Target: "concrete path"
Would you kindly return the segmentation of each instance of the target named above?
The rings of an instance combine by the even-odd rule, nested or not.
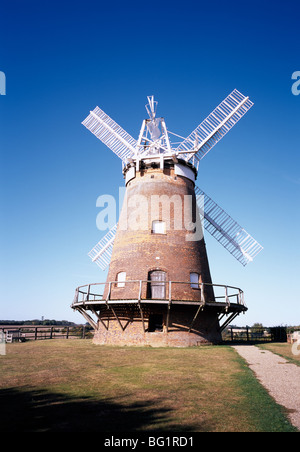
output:
[[[232,347],[248,362],[250,368],[254,371],[258,379],[276,401],[279,404],[289,410],[289,417],[292,424],[300,430],[300,367],[290,363],[283,358],[269,351],[262,350],[255,346],[242,345]]]

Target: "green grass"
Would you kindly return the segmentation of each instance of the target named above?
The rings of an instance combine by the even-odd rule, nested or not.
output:
[[[157,348],[103,347],[94,345],[88,340],[50,340],[7,345],[7,356],[0,356],[1,379],[0,384],[0,402],[2,419],[0,423],[0,431],[48,431],[149,432],[289,432],[296,431],[289,422],[284,412],[260,385],[247,365],[232,348],[227,346],[179,349],[171,348]]]

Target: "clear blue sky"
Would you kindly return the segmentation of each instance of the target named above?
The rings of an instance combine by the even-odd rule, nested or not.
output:
[[[159,114],[165,117],[168,129],[186,137],[235,87],[252,99],[256,105],[201,162],[198,185],[240,223],[264,246],[264,251],[245,269],[207,233],[206,238],[214,282],[234,285],[244,289],[249,312],[237,320],[239,325],[261,322],[267,325],[300,324],[299,266],[300,133],[300,97],[292,94],[292,73],[300,70],[299,47],[300,0],[202,1],[113,1],[64,1],[10,0],[1,2],[0,31],[1,35],[0,68],[7,77],[7,95],[0,97],[1,198],[0,240],[1,262],[0,319],[55,318],[81,322],[82,318],[70,309],[75,287],[89,282],[104,281],[106,274],[90,261],[87,253],[104,234],[96,229],[96,198],[103,194],[116,195],[123,183],[120,160],[81,125],[82,121],[97,104],[136,138],[146,111],[146,96],[154,94],[159,102]]]

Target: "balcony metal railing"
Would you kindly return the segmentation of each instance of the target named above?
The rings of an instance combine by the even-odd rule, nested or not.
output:
[[[120,281],[115,281],[103,283],[94,283],[80,286],[76,289],[72,307],[75,308],[80,305],[97,304],[109,303],[111,301],[134,302],[138,303],[144,301],[169,303],[181,301],[183,303],[190,301],[204,305],[212,303],[222,303],[229,307],[232,302],[241,306],[245,306],[244,297],[244,292],[239,288],[232,286],[216,284],[200,283],[195,289],[195,283],[171,281],[163,282],[156,282],[145,280],[131,280],[121,283],[123,287],[120,287]],[[149,296],[148,289],[152,284],[166,287],[164,298],[154,298]],[[212,300],[208,299],[206,292],[211,291],[212,288],[215,294]],[[184,286],[184,300],[179,295],[183,290],[176,290],[180,286]],[[126,288],[130,287],[130,299],[126,293]],[[112,291],[117,290],[117,297],[112,296]],[[195,291],[197,291],[197,298],[195,301]],[[121,296],[124,290],[124,297]]]

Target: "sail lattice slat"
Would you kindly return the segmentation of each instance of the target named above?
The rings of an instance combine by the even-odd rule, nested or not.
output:
[[[204,219],[204,226],[207,231],[244,266],[254,259],[263,248],[256,240],[229,215],[219,206],[205,193],[197,186],[195,190],[201,218]]]
[[[120,158],[125,162],[130,158],[135,155],[136,140],[130,135],[120,126],[103,111],[97,106],[82,123],[90,131]]]
[[[98,243],[88,254],[92,261],[96,263],[104,271],[110,264],[114,241],[117,229],[117,225],[115,225]]]
[[[241,94],[238,90],[234,90],[197,128],[176,148],[176,152],[184,153],[186,150],[187,154],[183,154],[185,159],[188,161],[194,158],[199,161],[214,147],[245,114],[253,105],[249,98]]]

